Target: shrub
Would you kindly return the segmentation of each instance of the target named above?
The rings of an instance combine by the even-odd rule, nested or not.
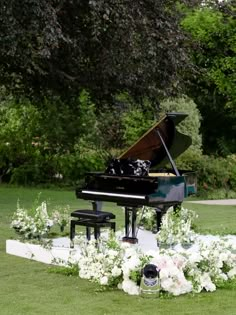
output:
[[[201,152],[202,146],[202,138],[200,132],[201,116],[196,104],[189,98],[185,96],[179,98],[167,99],[160,104],[160,108],[163,113],[168,112],[183,112],[187,114],[188,114],[188,116],[181,124],[177,126],[178,131],[184,134],[189,135],[192,139],[192,145],[190,149]]]
[[[179,169],[183,169],[196,171],[197,175],[198,189],[198,193],[203,196],[207,197],[211,199],[232,198],[236,196],[235,192],[236,190],[236,156],[234,155],[229,156],[226,158],[212,156],[208,156],[199,154],[195,154],[195,152],[190,150],[177,159],[177,164]]]
[[[81,140],[78,144],[76,144],[74,148],[74,152],[69,152],[62,155],[58,156],[58,172],[63,175],[63,179],[67,182],[74,183],[82,181],[86,173],[90,171],[103,171],[105,167],[105,161],[107,156],[106,152],[91,145],[89,146],[85,141]]]

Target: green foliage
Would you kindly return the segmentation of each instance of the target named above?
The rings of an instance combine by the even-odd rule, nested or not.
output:
[[[188,116],[179,126],[177,126],[178,131],[184,134],[189,135],[192,139],[192,144],[189,150],[191,149],[195,151],[201,152],[202,146],[202,138],[200,133],[201,115],[194,101],[189,98],[185,96],[178,98],[168,99],[160,103],[160,108],[162,112],[183,112],[189,115]]]
[[[83,180],[85,173],[91,171],[102,171],[105,166],[105,161],[107,157],[106,152],[100,150],[94,146],[89,145],[83,140],[75,144],[73,153],[66,153],[58,156],[58,168],[60,173],[63,174],[63,177],[66,182],[73,183]]]
[[[105,153],[99,148],[100,138],[100,133],[95,112],[95,106],[90,99],[89,95],[86,91],[82,91],[79,96],[71,103],[64,103],[58,98],[45,99],[40,106],[23,99],[18,102],[12,98],[8,98],[0,103],[0,141],[0,175],[3,181],[7,181],[16,184],[21,184],[25,185],[43,183],[58,183],[62,182],[62,177],[64,183],[70,183],[81,178],[86,171],[97,170],[103,166]]]
[[[132,97],[126,93],[124,93],[117,96],[117,100],[122,104],[123,110],[120,121],[121,125],[122,139],[123,147],[129,146],[136,142],[153,124],[155,121],[154,117],[155,117],[154,107],[148,99],[141,99],[137,100]]]
[[[182,23],[185,30],[190,34],[193,48],[192,53],[194,62],[198,69],[198,75],[191,78],[191,85],[189,93],[197,104],[201,112],[203,118],[202,125],[204,151],[208,153],[216,153],[225,156],[230,152],[235,154],[236,150],[235,130],[236,112],[236,93],[235,89],[236,57],[235,52],[236,44],[235,29],[236,25],[235,14],[235,7],[236,1],[213,2],[207,2],[206,5],[198,9],[188,12]]]
[[[78,114],[77,112],[78,118],[78,124],[76,129],[80,140],[81,139],[82,139],[88,143],[94,143],[99,146],[99,136],[100,132],[99,132],[97,120],[96,115],[96,109],[95,105],[91,100],[89,93],[87,91],[83,90],[80,94],[78,100],[77,99],[78,107]],[[74,111],[74,107],[73,110],[73,115],[75,114]]]
[[[48,272],[51,273],[60,274],[68,276],[78,276],[78,264],[75,264],[67,267],[61,266],[55,266],[57,267],[53,266],[49,267]]]
[[[235,52],[236,44],[235,31],[236,23],[234,18],[235,10],[232,6],[231,2],[229,0],[228,9],[224,11],[220,8],[212,7],[206,7],[200,10],[200,9],[194,11],[185,18],[183,22],[183,27],[189,31],[195,40],[199,42],[202,47],[201,51],[196,52],[195,57],[198,63],[209,71],[205,74],[205,78],[208,79],[215,84],[220,93],[228,97],[228,101],[225,107],[231,107],[236,101],[236,94],[234,86],[235,77],[236,61]]]
[[[235,198],[236,194],[232,192],[236,191],[235,179],[236,177],[235,167],[236,169],[236,162],[235,155],[228,156],[227,158],[209,156],[197,154],[193,151],[188,151],[177,159],[177,164],[179,169],[183,169],[196,171],[197,177],[198,195],[199,193],[202,197],[206,197],[211,199],[222,198]]]
[[[17,102],[12,99],[8,99],[7,101],[0,104],[0,143],[0,166],[2,177],[18,167],[25,168],[25,162],[28,160],[32,159],[32,163],[37,159],[39,151],[37,145],[34,145],[40,128],[40,123],[41,116],[37,109],[25,99],[20,107]],[[26,167],[26,171],[30,168]]]
[[[162,1],[150,0],[146,3],[136,1],[132,3],[128,1],[118,2],[112,0],[82,1],[22,0],[20,4],[18,0],[2,0],[0,14],[1,28],[0,65],[1,82],[15,93],[21,93],[25,95],[44,96],[52,93],[69,97],[78,95],[83,88],[88,89],[97,100],[108,99],[117,92],[126,90],[135,95],[151,95],[156,97],[161,94],[170,94],[172,90],[176,89],[176,82],[182,82],[182,70],[190,67],[184,43],[185,36],[179,26],[181,14],[177,8],[175,1]],[[180,1],[190,5],[200,1],[192,0]]]
[[[123,110],[124,109],[119,106],[103,105],[102,109],[98,112],[97,118],[97,122],[100,135],[100,142],[99,142],[101,146],[105,150],[117,149],[118,150],[123,147],[124,143],[123,142],[122,116]],[[98,136],[97,134],[96,137]]]
[[[123,136],[124,142],[128,145],[130,145],[137,141],[152,125],[155,121],[149,118],[150,119],[148,119],[146,114],[140,109],[139,108],[135,109],[135,108],[130,110],[130,111],[123,114],[122,121],[124,133]]]

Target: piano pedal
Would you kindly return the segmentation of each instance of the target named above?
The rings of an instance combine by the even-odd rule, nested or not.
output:
[[[124,242],[127,242],[133,244],[137,244],[138,242],[138,238],[134,237],[128,237],[126,236],[122,238],[123,243]]]
[[[153,234],[157,234],[158,230],[157,232],[157,228],[153,228],[152,231]]]

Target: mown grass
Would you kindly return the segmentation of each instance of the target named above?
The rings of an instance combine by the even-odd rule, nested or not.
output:
[[[25,315],[29,314],[60,315],[64,314],[93,315],[117,314],[122,315],[128,314],[143,315],[155,314],[164,315],[168,314],[179,315],[206,315],[210,314],[219,315],[236,315],[236,282],[232,282],[212,293],[205,292],[195,295],[191,294],[172,298],[146,299],[135,296],[130,296],[119,290],[103,290],[97,285],[74,276],[67,276],[50,272],[50,266],[10,255],[5,254],[5,241],[9,238],[14,238],[14,233],[9,227],[12,215],[16,208],[16,203],[19,198],[21,206],[30,207],[40,191],[42,200],[50,200],[49,211],[56,205],[65,205],[69,204],[72,210],[82,207],[88,207],[88,203],[77,200],[73,191],[52,190],[0,187],[0,315]],[[200,215],[195,225],[201,233],[205,233],[236,232],[236,207],[230,206],[208,206],[185,203],[185,206],[196,211]],[[113,204],[105,204],[106,209],[112,209],[117,218],[118,227],[122,227],[124,218],[122,210]]]

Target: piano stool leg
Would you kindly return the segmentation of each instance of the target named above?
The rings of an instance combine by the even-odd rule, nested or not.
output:
[[[75,220],[71,220],[70,225],[70,248],[74,248],[74,244],[75,230],[76,221]]]
[[[98,239],[100,236],[100,228],[96,226],[94,226],[94,236],[95,240],[99,240]]]
[[[91,228],[90,227],[86,227],[86,237],[89,242],[91,239]]]
[[[115,234],[116,228],[116,223],[115,222],[111,222],[111,228]]]

